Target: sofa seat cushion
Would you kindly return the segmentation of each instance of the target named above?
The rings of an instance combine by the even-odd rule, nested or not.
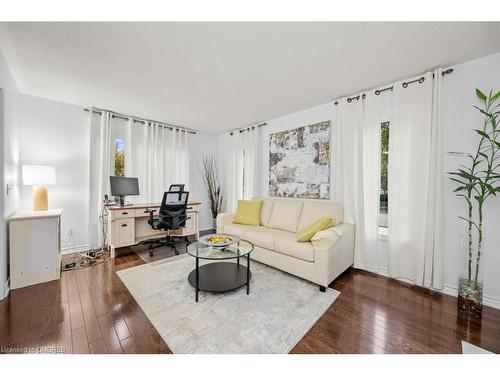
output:
[[[274,250],[274,241],[277,235],[277,232],[283,232],[281,231],[265,227],[261,227],[255,228],[246,232],[246,237],[244,237],[255,245],[269,250]]]
[[[314,262],[315,256],[314,258],[315,253],[314,248],[310,242],[297,242],[295,233],[281,231],[281,235],[274,238],[274,251],[279,252],[279,253],[310,262]]]
[[[276,199],[273,206],[268,226],[275,229],[279,229],[291,232],[296,232],[301,214],[303,202],[299,200]]]
[[[249,239],[246,237],[246,233],[253,229],[254,231],[257,227],[250,225],[236,224],[232,223],[224,225],[222,234],[230,234],[238,236],[242,238],[243,239]]]

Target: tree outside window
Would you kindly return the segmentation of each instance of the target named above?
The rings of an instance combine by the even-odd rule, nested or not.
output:
[[[389,122],[385,122],[381,124],[381,169],[380,190],[380,194],[379,215],[387,215],[388,211],[388,168],[389,146]],[[385,219],[384,222],[381,221],[380,226],[387,226]]]
[[[121,139],[115,139],[114,150],[114,175],[117,176],[124,176],[125,174],[125,165],[124,152],[125,144],[123,140]]]

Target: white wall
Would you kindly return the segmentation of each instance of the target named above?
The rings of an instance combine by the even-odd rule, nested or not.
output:
[[[453,194],[453,186],[445,172],[455,170],[464,159],[460,157],[448,155],[447,151],[473,152],[476,146],[477,138],[472,130],[481,126],[482,116],[472,107],[479,104],[475,96],[475,87],[489,92],[490,88],[496,91],[500,91],[500,53],[495,54],[455,66],[454,71],[443,79],[443,145],[444,153],[443,157],[444,183],[443,191],[444,207],[444,226],[443,230],[444,246],[444,262],[445,293],[455,295],[459,268],[458,247],[459,237],[465,230],[465,225],[458,217],[466,214],[464,202]],[[319,106],[268,121],[267,126],[263,127],[261,144],[262,152],[260,175],[261,182],[259,196],[268,197],[269,143],[269,134],[322,121],[330,120],[332,125],[332,137],[331,150],[332,154],[331,185],[331,199],[335,199],[335,189],[334,172],[335,126],[336,106],[330,103]],[[498,245],[500,241],[500,196],[489,202],[484,213],[486,242],[485,275],[484,286],[485,304],[500,308],[500,250]],[[386,242],[381,240],[379,251],[379,264],[382,274],[386,268]],[[224,147],[225,138],[222,134],[218,139],[220,148]],[[224,165],[224,156],[221,150],[221,164]]]
[[[83,111],[81,107],[22,94],[19,97],[19,127],[21,143],[20,156],[20,164],[39,164],[56,165],[56,185],[49,187],[49,206],[63,208],[61,237],[63,241],[62,245],[66,252],[72,249],[84,249],[88,247],[88,233],[89,159],[89,140],[88,113]],[[188,145],[190,156],[190,200],[201,201],[200,218],[200,229],[212,228],[212,221],[200,171],[202,156],[214,153],[216,145],[216,136],[202,133],[188,135]],[[20,209],[32,209],[32,188],[28,186],[20,186]],[[72,236],[68,235],[71,228]]]
[[[8,244],[7,219],[10,215],[18,210],[19,204],[18,184],[19,146],[17,131],[17,119],[18,109],[17,104],[18,92],[17,87],[3,56],[0,50],[0,180],[1,184],[0,189],[1,196],[0,203],[0,300],[6,296],[8,291],[7,285],[8,277]],[[7,186],[9,186],[9,193],[7,194]]]
[[[478,88],[487,93],[492,89],[496,92],[500,91],[500,53],[492,55],[454,66],[454,72],[443,79],[443,110],[444,152],[443,167],[444,171],[453,171],[457,169],[460,163],[468,163],[463,156],[453,156],[446,153],[450,151],[467,152],[473,153],[477,146],[478,138],[475,134],[473,129],[482,127],[483,116],[472,105],[481,105],[475,95],[475,89]],[[459,262],[458,247],[460,234],[465,234],[465,225],[457,216],[466,216],[465,202],[452,192],[455,186],[446,176],[444,182],[444,246],[445,284],[451,292],[455,290],[458,278]],[[500,197],[496,197],[486,204],[484,215],[484,232],[486,236],[484,266],[484,289],[485,303],[500,309]]]
[[[19,127],[21,164],[35,164],[54,165],[56,170],[56,185],[48,187],[49,193],[49,206],[63,209],[61,228],[62,249],[73,248],[85,248],[88,244],[88,202],[89,180],[89,136],[88,117],[81,107],[22,94],[19,97]],[[32,186],[20,186],[20,203],[21,209],[32,209]],[[67,232],[71,229],[72,236]]]
[[[190,134],[188,137],[188,143],[190,162],[189,181],[190,201],[201,201],[202,203],[199,216],[199,226],[201,230],[214,228],[213,227],[212,217],[207,193],[204,184],[202,174],[203,167],[202,160],[203,157],[212,155],[216,156],[217,150],[217,136],[215,135],[198,132],[196,135]]]

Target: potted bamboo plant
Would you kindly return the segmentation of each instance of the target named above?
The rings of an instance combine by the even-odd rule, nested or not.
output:
[[[480,316],[482,311],[482,298],[483,294],[482,271],[485,243],[485,238],[483,228],[483,215],[485,203],[500,191],[500,140],[500,129],[497,122],[500,104],[495,104],[500,97],[500,91],[495,94],[491,91],[488,96],[476,88],[476,94],[482,103],[480,107],[474,106],[484,117],[482,129],[475,129],[475,133],[480,137],[476,151],[472,154],[467,154],[468,166],[463,165],[455,172],[451,172],[451,179],[458,185],[454,192],[465,200],[467,209],[467,217],[459,217],[467,223],[467,233],[460,241],[462,259],[464,263],[459,277],[458,292],[458,308],[472,315]]]
[[[216,162],[215,157],[212,155],[203,157],[203,175],[205,187],[207,191],[209,198],[210,203],[210,207],[213,219],[213,228],[216,229],[216,219],[218,214],[222,212],[222,208],[223,196],[219,179],[218,175],[218,171]]]

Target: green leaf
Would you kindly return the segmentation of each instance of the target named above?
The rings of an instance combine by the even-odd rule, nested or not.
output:
[[[476,95],[481,99],[484,101],[487,99],[486,95],[480,91],[480,90],[476,88]]]
[[[481,204],[483,200],[484,199],[480,196],[474,196],[474,200],[475,198],[477,202]]]
[[[498,92],[494,95],[491,97],[491,102],[497,101],[495,100],[499,98],[500,98],[500,91]]]
[[[487,133],[483,131],[478,129],[474,129],[478,134],[485,138],[490,139],[490,137]]]

